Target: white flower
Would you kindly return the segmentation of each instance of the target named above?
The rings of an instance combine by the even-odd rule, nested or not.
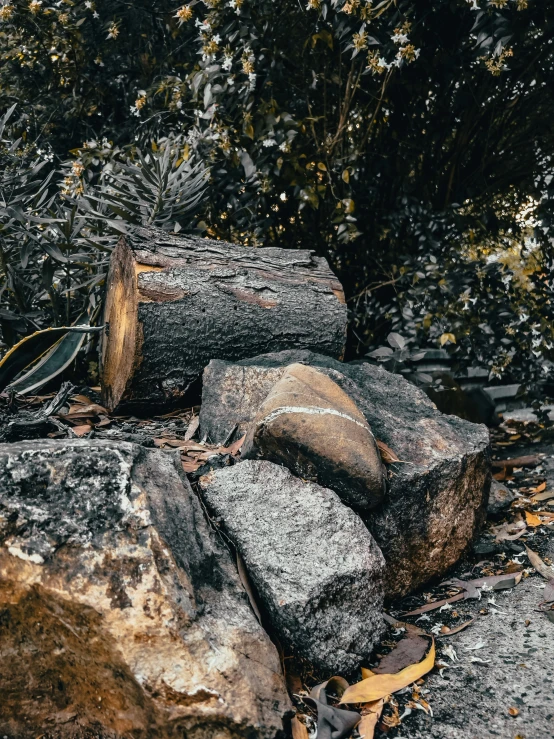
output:
[[[399,45],[405,44],[408,40],[408,36],[406,34],[402,33],[395,33],[391,38],[393,42]]]
[[[276,139],[268,138],[263,141],[263,146],[266,147],[271,147],[276,145],[278,143],[274,140]]]
[[[212,38],[213,41],[217,44],[219,44],[221,40],[221,36],[219,34],[215,34]]]
[[[232,62],[233,60],[231,56],[225,56],[222,64],[222,68],[226,71],[230,71],[232,67]]]
[[[131,106],[130,107],[130,112],[134,115],[138,117],[140,117],[140,110],[135,106],[137,105],[133,105]]]

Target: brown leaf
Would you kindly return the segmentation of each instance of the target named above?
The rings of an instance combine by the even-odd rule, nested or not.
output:
[[[199,415],[195,415],[191,420],[188,426],[184,437],[187,442],[193,437],[197,430],[199,426]]]
[[[256,601],[251,583],[244,561],[237,550],[236,555],[237,568],[240,580],[248,597],[250,604],[255,615],[261,625],[262,620],[261,615]]]
[[[546,481],[544,481],[536,487],[530,490],[531,493],[539,493],[543,492],[546,488]]]
[[[526,546],[527,555],[532,565],[539,574],[549,581],[554,578],[554,567],[546,565],[546,564],[538,554]]]
[[[293,739],[309,739],[309,734],[305,724],[300,721],[295,715],[291,722],[292,735]]]
[[[76,418],[90,418],[102,415],[108,415],[108,411],[103,406],[93,403],[85,405],[74,405],[70,406],[69,412],[64,416],[61,417],[70,420]]]
[[[239,452],[241,448],[244,443],[246,437],[246,433],[242,437],[226,447],[221,447],[218,451],[224,454],[230,454],[234,456]]]
[[[549,491],[542,492],[535,495],[531,498],[532,503],[543,502],[554,498],[554,489]]]
[[[449,598],[427,604],[419,608],[412,611],[401,614],[404,616],[410,616],[419,615],[436,609],[444,605],[459,601],[465,599],[466,595],[465,593],[460,593]]]
[[[376,726],[382,713],[384,705],[384,699],[383,699],[382,699],[365,704],[362,709],[362,718],[357,728],[359,735],[365,739],[373,739]]]
[[[510,716],[515,717],[519,715],[519,711],[518,709],[514,707],[510,707],[508,710],[508,712]]]
[[[92,429],[92,427],[87,424],[88,425],[83,425],[72,427],[72,431],[77,437],[81,437],[93,430]]]
[[[392,449],[386,444],[379,440],[375,440],[380,453],[382,461],[386,464],[390,464],[395,462],[399,462],[401,461]]]
[[[84,405],[87,405],[92,403],[91,399],[85,395],[82,394],[79,394],[71,396],[71,400]]]
[[[554,601],[554,578],[551,578],[548,582],[544,589],[543,593],[543,597],[542,604],[553,603]]]
[[[394,674],[375,674],[349,687],[342,696],[341,703],[364,703],[376,701],[409,685],[427,673],[433,668],[435,660],[435,644],[433,638],[430,650],[426,657],[417,664],[413,664]]]
[[[476,620],[471,618],[470,620],[450,629],[446,632],[439,635],[438,634],[439,638],[453,635],[463,630],[470,625]]]
[[[373,674],[385,674],[396,673],[408,666],[421,661],[427,651],[429,644],[428,640],[417,635],[410,635],[401,639],[391,652],[381,659],[377,667],[372,668]]]

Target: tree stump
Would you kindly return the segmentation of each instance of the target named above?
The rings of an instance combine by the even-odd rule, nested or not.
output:
[[[342,287],[324,259],[307,250],[244,247],[197,237],[180,237],[149,229],[140,229],[122,238],[113,253],[108,276],[104,334],[101,355],[101,377],[105,403],[112,410],[118,406],[163,406],[181,400],[212,358],[236,360],[263,353],[291,349],[309,349],[332,357],[343,358],[346,334],[346,307]]]

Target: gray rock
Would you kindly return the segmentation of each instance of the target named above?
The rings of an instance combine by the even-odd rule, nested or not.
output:
[[[333,491],[295,477],[285,468],[266,461],[248,460],[229,468],[218,470],[201,478],[200,483],[207,505],[220,519],[243,559],[260,599],[280,637],[286,645],[324,670],[345,672],[356,667],[369,655],[383,631],[382,609],[384,561],[380,550],[358,516],[343,504]]]
[[[517,497],[514,492],[510,490],[497,481],[492,479],[487,510],[488,515],[495,516],[501,514],[504,510],[508,509],[511,504]]]
[[[99,736],[109,739],[188,736],[192,739],[240,739],[244,736],[271,739],[280,734],[288,702],[277,651],[253,615],[229,553],[214,536],[186,479],[180,476],[173,455],[120,441],[38,441],[0,445],[0,693],[0,734],[25,739],[47,734],[58,739]]]
[[[472,540],[485,518],[490,483],[489,460],[489,436],[486,427],[440,413],[423,392],[403,378],[367,362],[344,363],[307,351],[284,351],[234,363],[213,360],[204,372],[203,403],[200,418],[201,430],[216,442],[236,426],[246,428],[276,381],[281,377],[287,364],[299,362],[322,368],[353,400],[364,414],[377,440],[386,443],[403,462],[389,465],[388,493],[380,508],[364,516],[364,520],[380,546],[387,562],[386,593],[388,598],[407,594],[434,577],[442,575],[456,562]]]

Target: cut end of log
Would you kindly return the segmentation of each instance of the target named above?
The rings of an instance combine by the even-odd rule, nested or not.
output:
[[[102,347],[102,391],[105,402],[109,410],[113,410],[119,403],[125,391],[128,381],[132,375],[136,360],[137,338],[140,342],[140,334],[137,317],[137,305],[138,299],[137,276],[143,265],[137,265],[130,250],[122,237],[113,253],[110,268],[104,318],[106,329]],[[154,266],[147,269],[156,269]]]

